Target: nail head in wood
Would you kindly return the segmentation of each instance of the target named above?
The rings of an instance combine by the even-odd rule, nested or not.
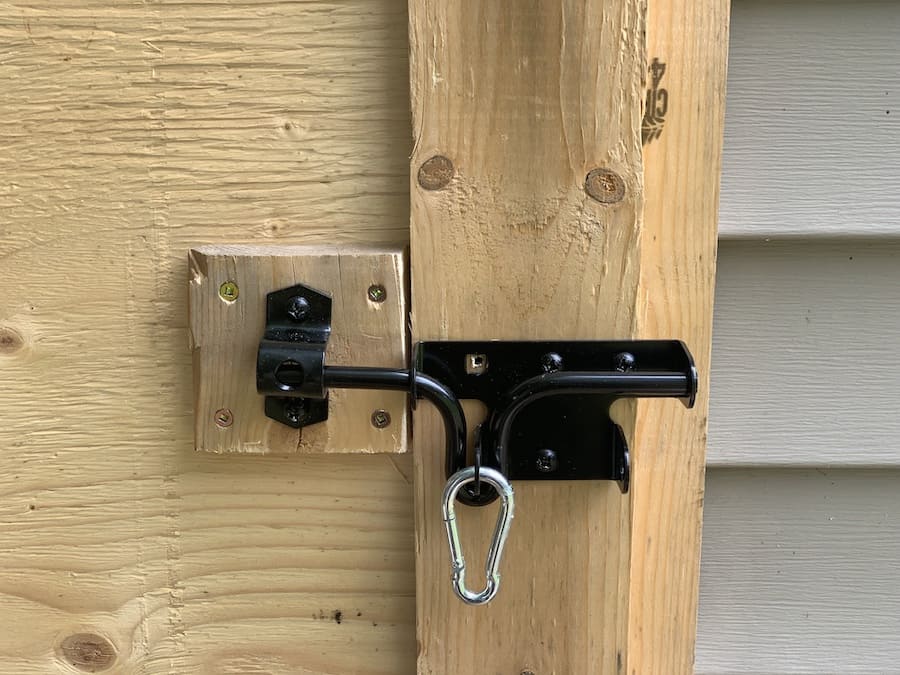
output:
[[[600,203],[609,204],[616,203],[622,200],[625,194],[625,184],[622,178],[618,174],[611,170],[604,168],[598,168],[590,171],[587,175],[585,181],[585,189],[589,196]]]
[[[427,190],[437,190],[446,187],[450,182],[453,177],[455,169],[450,159],[441,155],[436,155],[425,161],[420,167],[418,173],[418,181],[421,187]]]

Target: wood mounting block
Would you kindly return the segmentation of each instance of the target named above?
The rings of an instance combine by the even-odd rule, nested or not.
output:
[[[264,398],[255,391],[257,349],[265,327],[266,296],[269,292],[295,284],[304,279],[315,279],[318,288],[333,298],[333,333],[328,345],[329,362],[340,365],[357,364],[385,367],[403,367],[408,363],[405,255],[401,248],[230,245],[197,247],[190,252],[190,328],[194,367],[195,450],[218,453],[299,454],[342,453],[405,453],[408,449],[408,405],[403,392],[337,390],[329,400],[330,421],[303,429],[292,428],[265,417]]]

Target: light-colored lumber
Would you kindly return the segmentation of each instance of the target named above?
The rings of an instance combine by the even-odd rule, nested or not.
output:
[[[514,11],[495,1],[465,4],[410,2],[411,84],[415,147],[411,159],[411,249],[414,339],[628,338],[638,334],[641,189],[640,114],[645,51],[643,2],[618,0],[608,3],[554,2],[520,5]],[[449,559],[439,503],[444,483],[442,437],[436,415],[423,404],[415,422],[415,457],[419,671],[424,675],[456,673],[614,673],[625,658],[628,618],[629,502],[612,483],[517,483],[516,514],[502,565],[500,594],[487,606],[475,608],[462,604],[451,592]],[[472,584],[478,584],[495,508],[457,509]],[[611,170],[625,187],[622,195],[614,178],[591,186],[602,202],[585,194],[586,175],[594,169]],[[635,408],[624,405],[618,421],[631,429]]]
[[[204,451],[266,454],[321,453],[403,453],[408,448],[407,399],[406,393],[366,390],[334,390],[329,393],[329,420],[297,430],[265,416],[263,396],[255,391],[257,351],[266,321],[266,294],[302,283],[332,298],[331,335],[327,345],[326,364],[362,366],[407,367],[407,321],[405,260],[402,251],[358,247],[249,246],[204,246],[191,251],[189,258],[191,344],[194,356],[195,449]],[[387,426],[374,427],[372,417],[376,413],[387,413]],[[375,289],[375,300],[370,298],[370,289]]]
[[[403,244],[407,236],[409,119],[405,5],[387,1],[194,3],[51,2],[6,3],[0,11],[0,136],[4,150],[0,155],[0,274],[5,282],[0,304],[0,605],[0,672],[16,675],[87,672],[69,663],[107,663],[112,645],[111,673],[402,675],[415,671],[411,464],[406,456],[264,457],[193,452],[192,374],[187,305],[188,249],[203,244]]]
[[[641,280],[642,337],[683,339],[693,354],[699,374],[699,390],[694,409],[686,412],[677,401],[639,401],[633,446],[632,523],[627,673],[635,675],[692,673],[694,660],[707,422],[719,180],[721,162],[729,20],[729,0],[668,0],[650,3],[647,26],[648,52],[651,63],[648,87],[665,88],[668,97],[665,124],[659,138],[647,142],[644,149],[645,204]],[[661,80],[659,64],[666,64]]]

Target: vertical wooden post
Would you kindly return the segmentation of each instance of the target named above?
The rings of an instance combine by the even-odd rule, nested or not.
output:
[[[649,63],[643,127],[645,199],[641,278],[643,337],[676,337],[685,341],[694,355],[700,376],[698,398],[689,415],[674,401],[640,401],[633,450],[632,541],[627,672],[634,675],[692,673],[696,623],[708,400],[709,367],[716,246],[716,234],[729,21],[729,0],[652,0],[649,4],[647,36]]]
[[[642,180],[640,125],[645,59],[643,0],[526,2],[425,3],[410,2],[412,104],[415,141],[412,163],[411,251],[413,330],[416,339],[630,338],[639,335],[640,239]],[[444,481],[441,436],[433,414],[423,405],[415,426],[415,457],[419,673],[441,675],[478,673],[583,675],[616,672],[623,662],[628,625],[630,533],[630,502],[613,483],[521,483],[516,485],[517,513],[505,555],[499,596],[485,607],[464,606],[451,592],[449,557],[439,510]],[[493,524],[495,508],[460,509],[465,549],[475,584]],[[633,429],[634,405],[621,408],[618,420],[627,430]]]
[[[645,57],[645,4],[640,0],[538,2],[509,7],[489,0],[460,7],[447,3],[410,2],[411,92],[416,146],[412,158],[411,249],[414,335],[417,339],[684,338],[696,354],[705,386],[708,363],[728,5],[721,0],[661,2],[650,9],[651,57],[659,60],[647,83],[658,104],[644,120],[647,140],[648,222],[642,230],[644,188],[640,146]],[[454,598],[438,500],[444,482],[439,432],[434,415],[423,406],[416,425],[417,607],[420,673],[575,673],[684,674],[692,669],[705,435],[706,394],[692,413],[672,401],[621,405],[617,418],[632,438],[635,483],[627,498],[608,484],[518,483],[517,513],[504,562],[500,594],[488,607],[467,607]],[[465,509],[461,524],[471,568],[479,569],[493,523],[494,509]],[[658,62],[667,64],[661,80]]]

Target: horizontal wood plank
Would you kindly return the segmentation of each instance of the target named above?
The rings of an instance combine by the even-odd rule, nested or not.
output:
[[[0,299],[0,536],[0,671],[22,675],[77,672],[72,664],[109,665],[108,672],[404,675],[415,672],[413,527],[410,461],[404,456],[300,457],[218,456],[193,452],[192,374],[186,288],[188,249],[205,243],[404,244],[407,237],[409,117],[405,2],[381,0],[274,3],[262,0],[160,3],[38,0],[7,3],[0,14],[0,125],[2,186],[0,190],[0,275],[8,282]]]

